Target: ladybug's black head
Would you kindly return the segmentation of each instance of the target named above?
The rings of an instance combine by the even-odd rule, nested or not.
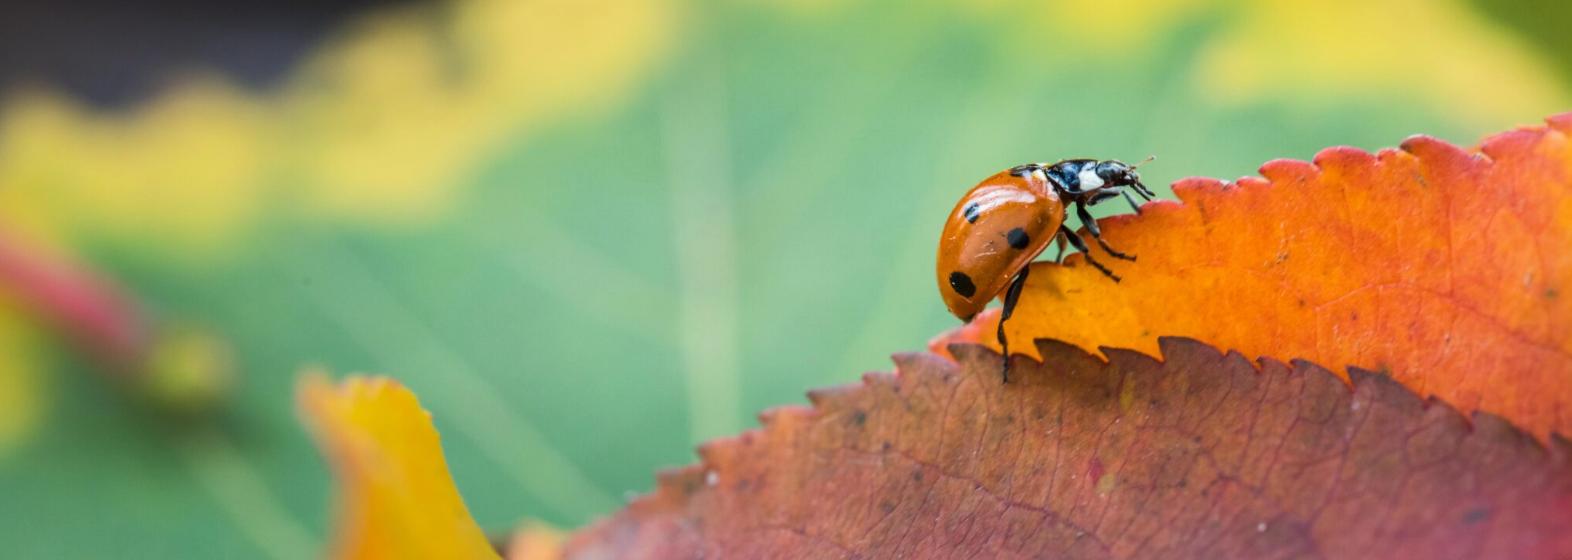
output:
[[[1144,198],[1150,200],[1155,194],[1142,183],[1139,175],[1136,170],[1140,166],[1155,159],[1155,156],[1151,156],[1133,166],[1117,160],[1109,160],[1098,162],[1093,169],[1094,173],[1109,187],[1129,187]]]
[[[1132,186],[1141,182],[1135,167],[1116,160],[1108,160],[1097,163],[1094,170],[1097,176],[1103,180],[1106,185],[1113,186]]]

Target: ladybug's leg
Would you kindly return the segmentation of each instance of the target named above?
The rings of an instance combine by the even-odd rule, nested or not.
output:
[[[1054,241],[1057,246],[1058,251],[1055,260],[1054,259],[1055,264],[1062,264],[1063,258],[1065,254],[1066,244],[1066,240],[1064,234],[1061,232],[1056,232]]]
[[[1087,210],[1084,204],[1076,203],[1076,211],[1079,218],[1097,243],[1107,252],[1112,256],[1120,259],[1132,261],[1136,260],[1135,256],[1128,255],[1111,248],[1101,236],[1100,228]],[[1091,258],[1088,254],[1088,262]],[[1082,249],[1083,254],[1086,251]]]
[[[1132,185],[1140,196],[1149,201],[1158,195],[1143,184],[1139,180],[1132,182]]]
[[[1130,194],[1128,190],[1120,189],[1121,194],[1131,207],[1137,214],[1141,214],[1142,212],[1140,205]]]
[[[1116,282],[1121,281],[1120,277],[1116,275],[1104,266],[1096,261],[1091,255],[1086,244],[1074,231],[1069,229],[1067,226],[1061,225],[1060,230],[1072,246],[1082,253],[1088,263]]]
[[[1005,322],[1012,316],[1030,269],[1029,264],[1018,273],[1005,294],[1003,308],[997,332],[997,338],[1000,344],[1003,357],[1002,377],[1004,383],[1009,383],[1010,355],[1008,342],[1005,331]]]

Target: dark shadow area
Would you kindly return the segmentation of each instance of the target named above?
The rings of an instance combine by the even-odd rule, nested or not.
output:
[[[331,33],[336,26],[360,11],[376,6],[411,3],[407,0],[279,0],[264,2],[215,2],[196,0],[170,0],[154,2],[124,2],[113,0],[67,0],[48,2],[0,1],[0,92],[32,84],[46,84],[99,107],[115,107],[135,103],[159,91],[171,79],[197,71],[217,71],[247,88],[262,89],[276,83],[311,47]]]

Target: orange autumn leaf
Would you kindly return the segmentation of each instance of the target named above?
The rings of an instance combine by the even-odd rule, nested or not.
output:
[[[1258,365],[1191,340],[1163,339],[1161,362],[1127,350],[1109,350],[1107,363],[1063,343],[1041,341],[1042,363],[1019,364],[1010,384],[999,383],[999,356],[976,345],[955,345],[956,362],[925,353],[897,356],[895,374],[868,374],[862,384],[810,392],[814,406],[778,408],[761,416],[764,427],[700,447],[701,464],[662,474],[655,491],[571,538],[561,556],[569,559],[784,558],[1564,558],[1572,554],[1572,447],[1558,436],[1547,448],[1498,417],[1480,412],[1469,419],[1444,404],[1424,401],[1383,375],[1351,371],[1352,386],[1317,365],[1263,360]]]
[[[1036,263],[1007,331],[1012,340],[1060,339],[1092,352],[1105,345],[1155,352],[1160,336],[1188,336],[1253,356],[1302,358],[1332,366],[1355,366],[1384,372],[1424,396],[1434,395],[1466,412],[1481,410],[1501,415],[1544,439],[1551,431],[1572,435],[1572,141],[1572,113],[1550,118],[1548,127],[1525,128],[1492,137],[1469,152],[1422,135],[1374,155],[1348,147],[1325,149],[1310,163],[1280,159],[1261,166],[1262,178],[1245,178],[1233,183],[1192,177],[1173,185],[1179,201],[1146,204],[1141,215],[1116,216],[1099,222],[1112,247],[1139,256],[1133,264],[1113,259],[1096,248],[1093,255],[1125,279],[1114,284],[1073,255],[1062,265]],[[956,341],[981,342],[995,348],[996,309],[933,344],[935,352]],[[1037,357],[1029,344],[1022,353]]]
[[[395,381],[384,378],[352,378],[335,386],[319,373],[302,378],[296,392],[302,417],[333,469],[338,488],[335,539],[330,556],[337,559],[421,559],[434,558],[477,559],[498,557],[482,530],[470,516],[450,476],[442,451],[438,434],[412,392]]]

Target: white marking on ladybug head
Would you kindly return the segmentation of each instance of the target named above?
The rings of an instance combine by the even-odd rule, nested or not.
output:
[[[1095,165],[1087,165],[1082,168],[1078,175],[1081,190],[1084,191],[1096,190],[1104,186],[1104,181],[1095,173]]]

